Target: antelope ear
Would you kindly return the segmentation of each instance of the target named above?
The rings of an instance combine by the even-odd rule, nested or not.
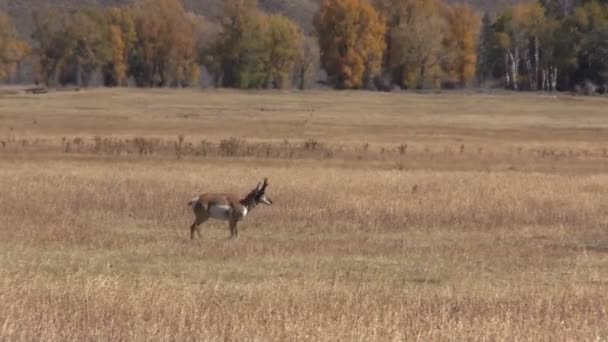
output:
[[[259,182],[256,187],[256,191],[259,191],[261,188],[261,183]]]

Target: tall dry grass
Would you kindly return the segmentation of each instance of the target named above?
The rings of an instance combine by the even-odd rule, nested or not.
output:
[[[502,339],[533,340],[574,339],[593,340],[608,333],[605,263],[608,250],[604,234],[606,223],[606,177],[474,172],[410,172],[288,166],[281,168],[260,166],[250,169],[229,165],[186,162],[116,162],[48,160],[43,159],[1,164],[3,229],[1,300],[6,304],[1,312],[2,335],[9,340],[151,339],[156,340],[321,340]],[[269,192],[276,205],[257,209],[241,226],[244,231],[239,241],[228,241],[225,223],[205,224],[202,239],[191,243],[187,229],[192,216],[185,204],[197,192],[230,189],[245,192],[263,175],[270,178]]]
[[[560,99],[554,116],[538,104],[556,100],[543,97],[432,97],[338,93],[334,94],[211,93],[165,92],[97,91],[75,95],[52,93],[43,98],[14,95],[0,111],[0,127],[13,126],[0,150],[0,341],[152,340],[305,341],[465,340],[600,341],[608,339],[608,237],[608,191],[601,133],[576,126],[566,112],[587,109],[578,119],[602,126],[605,118],[598,114],[600,99]],[[263,177],[268,177],[274,206],[257,208],[241,224],[240,239],[231,241],[226,223],[208,221],[202,228],[203,239],[190,241],[188,228],[194,218],[186,203],[196,194],[209,191],[246,192]],[[287,158],[215,152],[225,139],[247,129],[246,144],[266,144],[278,151],[287,137],[303,153]],[[157,148],[153,154],[96,152],[96,136],[115,140],[158,139],[166,141],[166,153]],[[183,146],[194,140],[197,126],[211,153],[203,157],[175,150],[179,130],[186,135]],[[302,110],[315,103],[312,129],[292,135],[289,126],[310,115]],[[192,119],[210,116],[212,111],[226,111],[209,121]],[[508,110],[529,111],[531,116],[508,114]],[[21,103],[23,116],[16,116],[16,103]],[[114,98],[112,106],[98,99]],[[325,156],[322,149],[332,149],[332,156]],[[171,134],[161,135],[163,124]],[[143,108],[150,108],[148,121]],[[71,151],[64,151],[69,138]],[[83,140],[74,146],[74,136]]]

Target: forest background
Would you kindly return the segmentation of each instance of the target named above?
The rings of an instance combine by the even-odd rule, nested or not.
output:
[[[180,87],[207,86],[248,89],[255,88],[320,88],[389,90],[404,89],[503,88],[522,91],[575,91],[590,94],[608,92],[608,0],[477,1],[417,0],[264,0],[162,0],[16,1],[1,0],[0,5],[0,75],[8,84],[42,84],[53,87],[74,85],[80,87],[95,86]]]

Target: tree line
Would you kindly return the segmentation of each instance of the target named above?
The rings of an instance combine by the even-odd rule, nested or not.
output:
[[[9,76],[26,60],[34,65],[37,79],[48,86],[74,84],[85,87],[95,81],[106,86],[183,87],[196,85],[201,80],[201,70],[206,70],[216,87],[253,88],[307,88],[313,86],[321,69],[326,75],[326,83],[338,89],[389,89],[396,87],[407,89],[460,88],[475,86],[502,87],[515,90],[572,90],[582,86],[600,92],[608,92],[608,0],[542,0],[517,4],[493,15],[482,15],[465,3],[449,4],[441,0],[322,0],[313,24],[314,32],[306,35],[300,27],[285,16],[260,12],[256,0],[225,0],[222,14],[211,19],[185,11],[181,0],[142,0],[130,6],[81,9],[67,12],[51,8],[39,9],[33,12],[34,29],[29,44],[20,39],[8,16],[0,12],[0,77]]]

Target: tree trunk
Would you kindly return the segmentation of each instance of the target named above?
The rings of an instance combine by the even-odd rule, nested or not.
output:
[[[76,85],[79,87],[81,87],[82,75],[82,67],[80,63],[81,62],[76,62]]]
[[[506,53],[505,54],[505,87],[509,89],[511,88],[510,68],[509,63],[509,56],[508,52]]]
[[[15,75],[15,80],[14,80],[17,84],[21,84],[22,82],[22,72],[23,64],[21,60],[20,59],[17,63]]]
[[[514,53],[512,57],[512,67],[513,73],[512,71],[513,88],[514,90],[518,90],[518,85],[519,65],[520,55],[519,48],[516,47]]]
[[[306,70],[304,66],[301,66],[299,72],[300,81],[299,84],[299,88],[300,90],[304,90],[305,88],[305,83],[304,79]]]
[[[526,73],[528,76],[528,86],[530,90],[534,90],[533,88],[534,78],[531,58],[530,57],[529,51],[526,53],[525,60]]]
[[[518,84],[517,84],[519,55],[519,50],[515,48],[514,52],[508,51],[507,52],[508,59],[506,60],[508,61],[507,65],[511,75],[510,76],[510,88],[513,90],[518,90]]]
[[[419,89],[423,89],[424,87],[424,82],[426,70],[426,59],[427,61],[426,57],[421,64],[420,75],[419,73],[420,80],[419,78],[417,88]]]
[[[539,60],[540,59],[539,52],[539,41],[538,36],[534,36],[534,64],[535,84],[535,89],[533,90],[537,90],[540,86],[540,80],[539,80],[541,77],[540,73]]]

